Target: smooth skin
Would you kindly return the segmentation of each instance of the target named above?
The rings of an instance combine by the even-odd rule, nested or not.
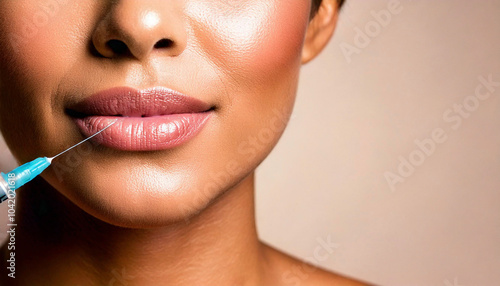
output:
[[[149,152],[126,152],[89,144],[85,150],[74,150],[21,190],[16,199],[16,279],[6,277],[7,243],[2,248],[1,285],[152,285],[367,285],[349,278],[313,267],[272,248],[259,241],[255,226],[254,203],[254,170],[275,146],[286,126],[294,105],[300,66],[316,57],[329,41],[335,29],[338,11],[336,0],[323,0],[316,17],[310,19],[311,0],[168,0],[124,0],[106,1],[84,0],[0,0],[0,128],[9,147],[19,163],[55,154],[83,138],[66,110],[67,106],[96,92],[116,86],[132,86],[140,89],[155,86],[166,86],[214,105],[214,114],[202,131],[187,143],[172,149]],[[284,275],[291,271],[296,274],[293,279]]]

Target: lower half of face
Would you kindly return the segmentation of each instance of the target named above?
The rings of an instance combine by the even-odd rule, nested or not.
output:
[[[273,148],[284,130],[293,108],[300,64],[301,51],[310,8],[310,0],[284,1],[279,0],[225,1],[182,0],[176,1],[117,1],[112,5],[104,5],[100,1],[19,0],[0,2],[0,59],[3,64],[0,74],[0,127],[8,145],[19,162],[25,162],[40,156],[52,156],[86,137],[75,121],[75,116],[68,111],[72,105],[85,100],[97,92],[123,86],[141,89],[160,86],[172,89],[205,102],[212,107],[201,129],[188,140],[177,145],[149,150],[125,150],[94,141],[87,142],[57,159],[42,175],[52,186],[79,207],[98,218],[116,225],[135,227],[157,226],[188,217],[202,210],[220,195],[249,175]],[[123,36],[123,41],[139,54],[124,53],[104,56],[95,52],[96,30],[121,31],[108,37],[111,41],[114,35]],[[172,42],[183,49],[172,54],[168,49],[143,49],[152,38],[142,37],[149,28],[164,32],[166,37],[175,37]],[[149,20],[134,15],[148,10],[151,16]],[[127,26],[119,19],[130,19],[135,25]]]

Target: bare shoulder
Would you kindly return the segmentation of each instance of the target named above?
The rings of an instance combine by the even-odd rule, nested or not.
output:
[[[267,276],[270,277],[269,281],[270,285],[304,286],[312,285],[317,286],[373,286],[373,284],[369,284],[355,279],[325,270],[300,260],[278,250],[266,244],[263,244],[266,261],[268,271]]]

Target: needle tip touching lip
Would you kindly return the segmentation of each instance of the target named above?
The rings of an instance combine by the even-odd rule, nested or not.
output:
[[[97,132],[91,136],[70,147],[56,155],[47,159],[51,164],[52,160],[66,152],[89,140],[102,132],[117,122],[119,120],[115,120],[104,128]]]

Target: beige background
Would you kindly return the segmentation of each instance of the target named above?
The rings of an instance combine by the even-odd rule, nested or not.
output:
[[[347,0],[335,37],[320,57],[303,68],[296,108],[288,128],[278,146],[258,170],[257,210],[259,231],[265,241],[301,258],[306,258],[326,268],[382,285],[471,286],[500,285],[500,87],[496,87],[490,98],[481,101],[456,130],[442,117],[454,104],[471,103],[481,75],[500,82],[500,1],[401,0],[401,13],[392,14],[390,22],[378,31],[373,30],[368,44],[347,60],[340,47],[354,44],[357,29],[376,28],[372,11],[377,12],[387,8],[389,0]],[[400,155],[408,160],[410,155],[419,150],[414,141],[428,139],[435,128],[441,128],[447,139],[436,147],[404,182],[396,184],[393,192],[383,175],[387,171],[397,173]],[[14,163],[6,158],[1,161],[2,170],[7,171]],[[334,243],[329,254],[322,246],[328,240]],[[291,277],[303,277],[296,281],[303,282],[306,278],[291,270]],[[0,229],[4,238],[5,223],[1,221]]]

